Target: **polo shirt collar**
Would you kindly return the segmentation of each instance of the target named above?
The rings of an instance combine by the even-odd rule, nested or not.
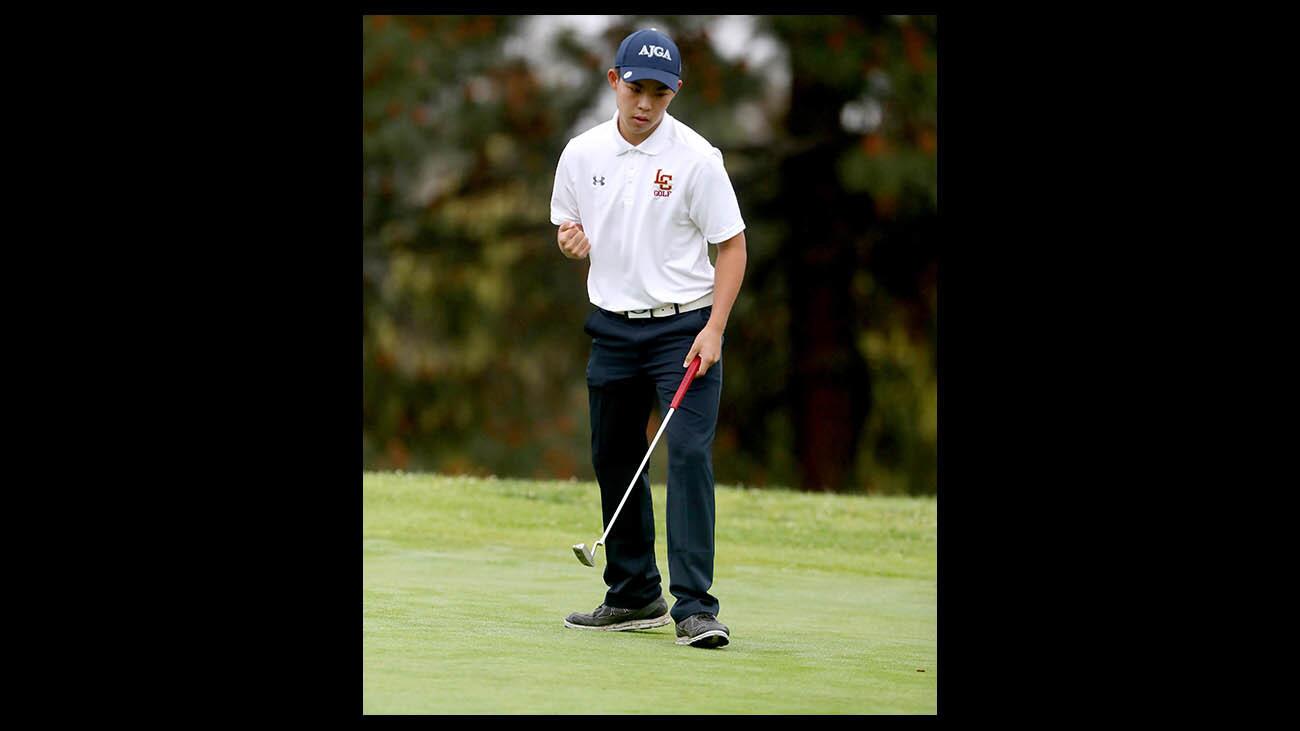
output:
[[[613,118],[614,123],[613,136],[616,147],[615,155],[620,155],[630,150],[638,150],[647,154],[656,155],[663,151],[671,143],[671,126],[674,122],[673,118],[665,111],[663,120],[651,135],[639,145],[635,146],[626,141],[618,130],[618,112],[616,108]]]

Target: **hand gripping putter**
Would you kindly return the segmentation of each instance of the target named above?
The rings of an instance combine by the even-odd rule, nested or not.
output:
[[[613,525],[645,466],[658,441],[693,380],[701,364],[701,358],[697,355],[690,365],[672,401],[669,409],[641,463],[637,469],[614,514],[600,539],[589,550],[584,543],[575,544],[572,548],[579,561],[586,566],[595,567],[595,550],[604,543]]]

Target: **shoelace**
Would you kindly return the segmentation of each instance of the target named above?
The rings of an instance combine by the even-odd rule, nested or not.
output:
[[[691,624],[695,624],[705,622],[717,622],[716,616],[708,613],[700,613],[691,617]]]

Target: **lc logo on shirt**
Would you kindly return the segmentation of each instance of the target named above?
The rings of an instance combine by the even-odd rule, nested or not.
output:
[[[654,182],[657,184],[659,189],[653,191],[654,196],[659,197],[668,197],[671,193],[672,186],[670,182],[673,176],[664,174],[661,168],[657,172]]]

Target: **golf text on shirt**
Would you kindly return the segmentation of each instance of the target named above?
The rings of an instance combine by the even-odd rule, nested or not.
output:
[[[571,139],[561,155],[554,182],[550,221],[557,226],[567,221],[581,224],[590,243],[588,283],[589,300],[596,306],[611,311],[641,310],[666,304],[689,302],[713,291],[714,271],[706,246],[728,240],[746,228],[719,150],[693,130],[665,112],[659,127],[641,144],[633,147],[617,131],[617,110],[611,119]]]

